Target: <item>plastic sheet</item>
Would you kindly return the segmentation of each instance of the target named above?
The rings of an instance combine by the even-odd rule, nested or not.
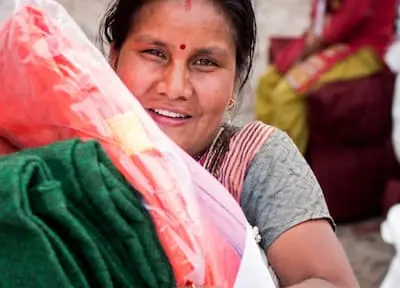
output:
[[[165,136],[115,74],[102,55],[92,44],[60,5],[50,0],[0,0],[0,82],[0,135],[5,136],[19,147],[35,147],[70,138],[98,139],[115,165],[133,186],[141,192],[155,224],[162,244],[173,267],[178,285],[194,284],[210,287],[234,287],[239,270],[244,271],[247,266],[258,263],[252,275],[241,275],[241,282],[248,277],[263,287],[273,287],[266,265],[260,264],[261,255],[254,254],[249,260],[241,261],[247,246],[256,247],[255,241],[247,236],[249,227],[239,206],[224,188],[210,175]]]
[[[387,51],[384,58],[385,62],[390,69],[393,73],[399,73],[400,71],[400,39],[399,39],[390,45],[390,46]]]
[[[400,76],[397,74],[396,78],[394,94],[393,96],[392,113],[393,126],[392,131],[392,141],[396,157],[400,164]],[[400,40],[397,40],[389,47],[385,55],[385,62],[392,72],[396,74],[400,73]]]

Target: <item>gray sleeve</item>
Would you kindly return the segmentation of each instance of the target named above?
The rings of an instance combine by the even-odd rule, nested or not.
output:
[[[250,224],[258,227],[262,238],[261,244],[264,249],[268,248],[281,234],[300,223],[310,220],[319,219],[326,219],[331,223],[334,229],[334,223],[330,215],[321,189],[313,173],[303,157],[287,134],[277,130],[267,141],[251,162],[244,180],[243,190],[241,195],[240,204]]]

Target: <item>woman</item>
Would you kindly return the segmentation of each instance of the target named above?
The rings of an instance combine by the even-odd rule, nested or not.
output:
[[[260,80],[258,90],[256,108],[257,119],[281,129],[290,135],[302,153],[306,152],[308,140],[308,131],[306,107],[304,98],[311,91],[327,83],[352,80],[368,77],[380,71],[384,67],[383,58],[385,50],[392,40],[396,0],[382,0],[378,1],[370,0],[361,1],[355,0],[314,0],[311,16],[311,25],[308,31],[300,38],[295,41],[277,55],[274,64],[269,67],[268,71]]]
[[[251,224],[258,227],[262,238],[261,244],[282,287],[359,287],[344,253],[332,229],[333,222],[330,217],[320,189],[315,178],[304,160],[288,136],[276,129],[257,122],[252,123],[241,129],[222,124],[226,111],[232,111],[239,100],[239,92],[248,79],[254,52],[256,34],[254,12],[250,0],[189,1],[173,0],[147,1],[117,0],[111,5],[104,18],[101,35],[110,45],[109,59],[112,66],[122,80],[165,133],[189,154],[195,158],[219,180],[238,200]]]

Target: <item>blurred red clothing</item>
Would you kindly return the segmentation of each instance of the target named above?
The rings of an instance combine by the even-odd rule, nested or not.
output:
[[[394,31],[394,26],[396,15],[396,0],[342,0],[340,5],[337,11],[332,11],[330,15],[331,19],[325,28],[322,36],[326,43],[331,44],[342,43],[347,44],[353,47],[361,47],[368,46],[372,47],[379,56],[383,57],[384,53],[393,39]],[[319,0],[314,0],[311,18],[315,15],[316,6]]]
[[[327,46],[338,44],[345,44],[349,46],[350,50],[355,51],[359,48],[366,47],[372,47],[378,56],[383,58],[384,53],[391,42],[394,34],[394,26],[396,15],[396,0],[341,0],[336,10],[329,10],[327,13],[327,19],[323,30],[322,37]],[[307,32],[301,37],[293,42],[285,49],[278,54],[275,60],[275,65],[281,73],[287,72],[296,62],[304,49]],[[312,24],[316,16],[317,7],[319,0],[314,0],[310,16]]]

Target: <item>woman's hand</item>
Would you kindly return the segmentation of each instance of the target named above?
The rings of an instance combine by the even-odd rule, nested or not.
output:
[[[310,288],[315,287],[322,288],[326,287],[357,288],[359,286],[348,261],[347,257],[336,236],[328,222],[323,220],[305,222],[294,227],[283,234],[276,240],[266,252],[270,263],[274,271],[280,280],[282,287]]]
[[[301,55],[301,59],[299,60],[303,61],[305,60],[314,54],[315,54],[321,51],[325,46],[324,42],[322,37],[315,36],[313,33],[308,33],[306,37],[306,40],[304,49]]]

